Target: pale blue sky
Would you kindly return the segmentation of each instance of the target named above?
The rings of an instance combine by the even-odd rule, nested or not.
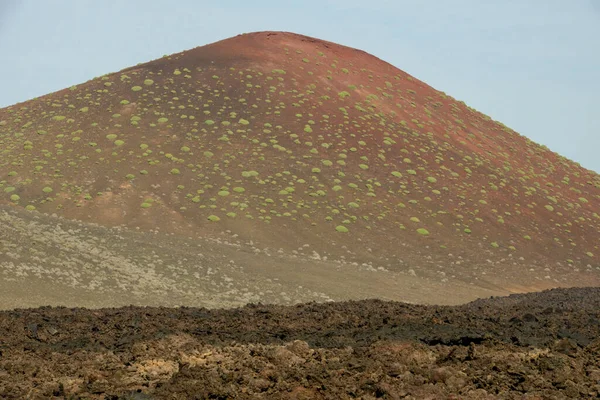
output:
[[[158,0],[0,0],[0,108],[70,86],[135,64],[246,32],[269,30],[281,30],[297,32],[365,50],[505,124],[522,134],[596,171],[600,171],[600,0],[292,0],[227,0],[213,1],[191,0],[166,1]]]

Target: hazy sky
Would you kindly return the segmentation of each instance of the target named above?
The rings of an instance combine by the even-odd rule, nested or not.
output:
[[[0,0],[0,108],[70,86],[145,61],[243,33],[266,30],[285,30],[316,37],[365,50],[505,124],[531,139],[600,173],[600,0],[287,0],[177,0]]]

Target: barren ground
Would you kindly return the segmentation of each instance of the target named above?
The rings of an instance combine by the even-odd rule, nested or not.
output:
[[[600,289],[563,289],[477,301],[461,306],[425,306],[375,300],[324,304],[313,303],[293,306],[253,305],[227,310],[210,310],[202,308],[127,308],[98,310],[58,308],[19,309],[0,313],[0,398],[37,398],[150,399],[227,398],[250,399],[340,399],[348,398],[421,399],[493,399],[555,399],[598,398],[600,394]]]
[[[426,271],[427,260],[409,265],[395,264],[376,259],[366,262],[354,261],[352,252],[348,249],[348,257],[335,259],[316,252],[308,245],[299,247],[295,252],[285,252],[272,248],[258,247],[250,242],[217,238],[188,238],[160,233],[143,232],[117,227],[111,229],[97,225],[81,223],[47,215],[0,208],[0,310],[20,307],[59,306],[96,308],[134,305],[147,306],[189,306],[213,308],[237,307],[253,302],[288,305],[311,301],[322,302],[376,298],[423,304],[459,304],[481,297],[510,294],[490,281],[462,280],[441,274],[431,274]]]

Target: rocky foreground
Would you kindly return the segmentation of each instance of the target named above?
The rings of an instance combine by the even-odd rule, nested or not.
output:
[[[461,306],[425,306],[375,300],[290,306],[250,305],[238,309],[218,310],[191,308],[152,308],[132,307],[101,310],[57,308],[20,309],[0,312],[0,398],[176,399],[202,398],[223,399],[342,399],[346,398],[421,399],[567,399],[600,397],[600,288],[554,289],[538,293],[480,300]]]

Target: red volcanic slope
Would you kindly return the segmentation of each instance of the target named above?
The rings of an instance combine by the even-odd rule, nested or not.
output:
[[[415,264],[432,273],[509,283],[518,273],[528,287],[597,283],[600,251],[600,180],[597,174],[525,138],[514,131],[368,53],[318,39],[286,32],[259,32],[239,36],[132,67],[53,94],[0,110],[0,136],[5,147],[0,163],[4,188],[13,187],[1,200],[19,206],[105,224],[122,224],[189,235],[232,234],[276,248],[293,249],[308,243],[316,250],[340,256],[352,251],[357,260],[374,260],[390,268]],[[43,188],[52,188],[51,197]],[[20,200],[10,200],[16,192]]]

